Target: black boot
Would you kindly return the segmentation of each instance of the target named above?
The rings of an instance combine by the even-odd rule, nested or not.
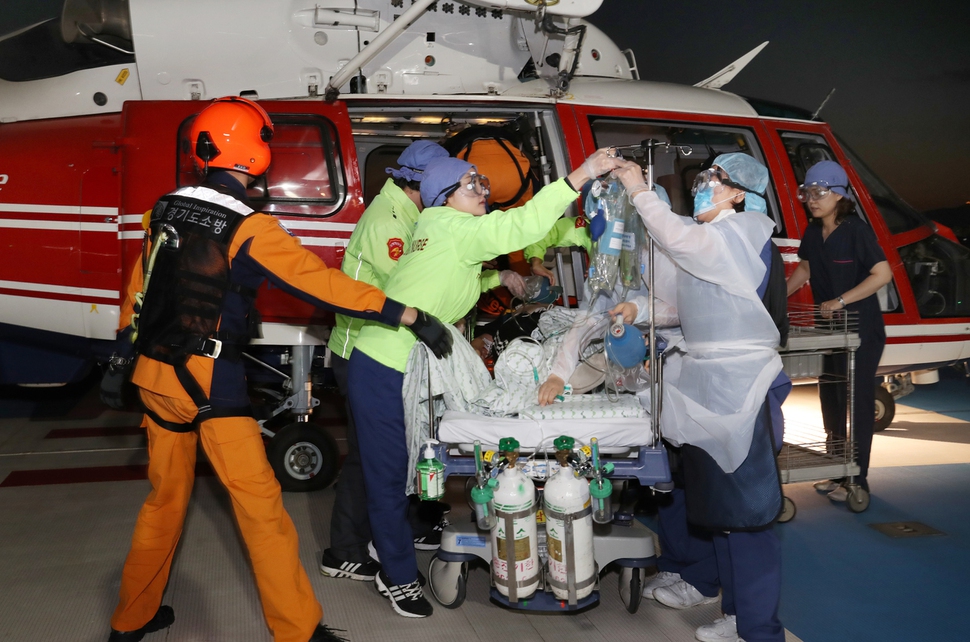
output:
[[[337,635],[336,631],[344,632],[342,630],[336,629],[331,629],[323,624],[319,624],[308,642],[349,642],[348,639]]]
[[[107,642],[139,642],[146,634],[167,628],[172,625],[175,619],[173,607],[163,605],[158,610],[153,618],[141,628],[134,631],[124,632],[112,629]]]

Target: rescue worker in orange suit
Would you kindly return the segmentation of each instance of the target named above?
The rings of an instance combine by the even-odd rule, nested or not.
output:
[[[450,353],[449,334],[436,318],[388,298],[377,288],[351,279],[307,250],[271,216],[257,212],[247,205],[246,186],[269,167],[273,125],[267,113],[253,102],[230,96],[212,101],[190,126],[196,162],[206,179],[201,186],[181,188],[161,198],[152,211],[150,239],[128,286],[121,322],[133,321],[121,334],[130,336],[138,355],[132,377],[146,410],[151,491],[138,517],[122,576],[119,603],[111,619],[109,642],[132,642],[174,623],[174,611],[161,603],[193,486],[197,443],[200,439],[215,472],[231,496],[234,513],[251,561],[266,621],[276,642],[319,642],[343,640],[321,622],[323,613],[299,558],[297,532],[282,503],[281,489],[268,462],[257,422],[251,417],[240,348],[252,335],[254,293],[267,278],[275,285],[312,304],[395,327],[405,324],[438,355]]]

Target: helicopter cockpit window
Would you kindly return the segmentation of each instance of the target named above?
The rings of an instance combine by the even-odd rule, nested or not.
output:
[[[970,316],[970,250],[937,234],[897,249],[906,269],[917,305],[921,317],[941,318]],[[872,171],[853,151],[840,141],[843,148],[871,195],[891,232],[895,234],[925,226],[935,230],[931,222],[922,214],[907,204]]]
[[[669,123],[627,119],[595,118],[590,121],[597,148],[618,147],[625,158],[634,160],[646,169],[649,160],[643,150],[629,148],[648,140],[654,140],[653,173],[656,184],[664,188],[671,200],[673,211],[684,216],[691,216],[693,212],[692,184],[697,174],[710,166],[718,155],[735,152],[747,153],[764,164],[764,157],[754,133],[749,129],[690,123]],[[769,215],[775,222],[775,236],[785,236],[785,229],[774,188],[770,182],[766,194]]]
[[[330,122],[318,117],[273,114],[274,136],[270,143],[272,162],[267,172],[255,180],[249,187],[248,194],[253,205],[266,212],[306,215],[327,215],[335,212],[344,191],[342,175],[334,149],[335,132]],[[186,136],[192,120],[188,119],[181,125],[178,186],[198,184],[199,178],[189,152],[191,148]]]
[[[854,168],[859,175],[877,206],[887,226],[892,234],[897,234],[918,228],[925,225],[930,225],[930,221],[923,215],[904,201],[869,168],[860,157],[856,154],[840,138],[839,143],[851,161]]]
[[[805,176],[809,168],[821,161],[827,160],[838,162],[833,152],[822,135],[803,132],[781,132],[781,137],[786,149],[787,155],[798,185],[803,184]],[[881,312],[902,312],[897,288],[893,280],[877,292]],[[868,222],[869,218],[861,206],[855,190],[850,183],[849,190],[857,206],[856,211],[859,216]],[[807,208],[803,204],[803,210],[807,219],[812,218]],[[853,161],[853,167],[858,170],[858,166]]]

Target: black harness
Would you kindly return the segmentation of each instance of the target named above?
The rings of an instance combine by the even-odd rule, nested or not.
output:
[[[195,355],[236,361],[240,358],[241,346],[257,335],[259,320],[254,306],[256,291],[230,281],[228,252],[233,235],[247,214],[205,200],[169,193],[160,199],[152,210],[150,236],[153,246],[149,256],[147,240],[143,252],[143,266],[147,287],[138,314],[136,348],[139,354],[172,366],[181,385],[199,410],[193,422],[182,424],[165,421],[149,410],[147,414],[161,427],[176,432],[190,432],[203,420],[216,417],[251,416],[250,408],[213,408],[202,388],[185,366],[189,357]],[[249,305],[247,333],[236,334],[218,330],[227,292],[237,292]]]

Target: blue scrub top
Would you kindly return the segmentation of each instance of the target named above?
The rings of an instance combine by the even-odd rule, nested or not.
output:
[[[887,260],[879,245],[874,233],[867,223],[854,214],[844,219],[827,238],[823,240],[821,226],[813,224],[808,227],[802,240],[798,253],[799,258],[810,261],[810,284],[816,305],[834,299],[855,287],[868,277],[873,267],[878,263]],[[873,330],[877,328],[884,334],[884,325],[877,297],[875,293],[863,300],[848,304],[847,309],[858,312],[860,329]]]

